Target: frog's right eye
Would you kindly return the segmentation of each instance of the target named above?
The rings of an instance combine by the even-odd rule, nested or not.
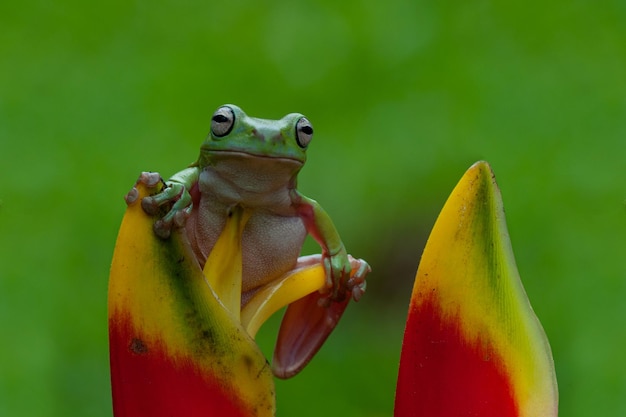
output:
[[[235,117],[233,110],[227,106],[222,106],[216,110],[212,118],[211,125],[211,130],[212,134],[216,137],[222,137],[228,134],[232,129],[234,125]]]
[[[310,142],[312,138],[313,134],[313,128],[310,122],[305,117],[301,117],[296,124],[296,140],[298,144],[301,148],[306,148]]]

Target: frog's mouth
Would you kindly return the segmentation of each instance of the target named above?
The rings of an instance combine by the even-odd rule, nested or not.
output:
[[[266,162],[277,165],[288,164],[295,165],[301,167],[304,163],[304,161],[294,156],[285,155],[275,156],[254,153],[249,151],[235,150],[211,150],[211,154],[210,159],[215,162],[235,159],[240,158],[244,160],[257,160]]]

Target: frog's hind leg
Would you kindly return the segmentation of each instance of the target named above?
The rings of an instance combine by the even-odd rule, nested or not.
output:
[[[318,351],[336,326],[352,297],[357,301],[365,290],[365,277],[371,269],[365,261],[349,257],[352,269],[351,276],[344,287],[345,296],[340,299],[332,298],[327,285],[326,272],[321,255],[312,255],[299,258],[296,267],[281,278],[256,292],[242,310],[242,323],[253,337],[262,321],[285,304],[289,304],[281,323],[274,354],[272,369],[277,377],[285,379],[293,376],[300,372]]]
[[[345,294],[342,298],[337,299],[331,296],[328,288],[322,291],[316,291],[290,304],[287,309],[281,323],[273,358],[272,369],[275,376],[285,379],[293,376],[301,371],[319,350],[338,323],[348,305],[351,297],[357,302],[365,291],[366,285],[365,277],[371,270],[369,266],[365,261],[349,256],[352,271],[349,279],[346,283]],[[312,255],[314,256],[300,258],[297,265],[322,264],[322,255]],[[328,272],[325,267],[322,271],[326,276]],[[327,283],[327,279],[323,280]]]
[[[296,301],[288,306],[281,323],[274,352],[272,364],[272,371],[276,377],[284,379],[291,378],[302,370],[319,350],[338,323],[349,303],[351,298],[347,297],[342,301],[325,302],[329,299],[316,291]]]

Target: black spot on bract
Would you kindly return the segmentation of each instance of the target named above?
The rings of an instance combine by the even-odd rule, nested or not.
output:
[[[134,353],[140,355],[145,354],[148,352],[148,348],[144,342],[141,339],[137,338],[133,338],[130,343],[129,345],[129,349]]]

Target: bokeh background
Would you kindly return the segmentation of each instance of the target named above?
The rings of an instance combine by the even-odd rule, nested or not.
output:
[[[465,170],[479,158],[490,162],[501,187],[514,251],[527,293],[551,341],[558,375],[561,416],[626,416],[626,4],[622,1],[499,1],[479,0],[440,2],[420,0],[352,1],[163,1],[158,4],[144,0],[99,2],[26,0],[0,2],[0,416],[111,416],[107,349],[106,300],[108,272],[116,235],[125,206],[122,198],[143,169],[170,175],[195,160],[215,107],[232,101],[252,115],[273,119],[295,111],[306,114],[317,130],[298,188],[322,203],[335,221],[351,253],[369,260],[374,269],[365,298],[354,306],[309,367],[293,380],[277,382],[279,416],[391,416],[403,328],[412,282],[426,238],[445,199]],[[260,332],[262,348],[270,354],[277,320]]]

